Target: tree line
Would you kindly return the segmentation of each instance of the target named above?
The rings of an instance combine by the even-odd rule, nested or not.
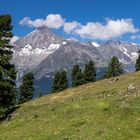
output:
[[[90,62],[86,64],[84,69],[83,72],[79,65],[74,65],[71,76],[72,82],[72,87],[75,87],[81,85],[86,84],[90,82],[94,82],[98,79],[96,79],[96,74],[97,70],[93,61],[90,61]],[[114,55],[109,63],[109,64],[105,73],[102,78],[103,79],[119,76],[125,73],[125,69],[124,71],[122,63],[120,63],[118,58],[115,56]],[[68,83],[66,71],[61,72],[57,72],[55,75],[52,88],[52,93],[57,92],[64,90],[68,88]],[[136,71],[140,71],[140,49],[138,52],[138,57],[136,61],[135,67]],[[65,76],[61,76],[64,75],[61,73],[65,73]]]
[[[32,99],[34,94],[34,75],[31,73],[27,73],[23,76],[22,81],[22,83],[19,88],[19,91],[17,91],[16,79],[17,77],[17,72],[14,65],[11,62],[13,54],[12,50],[13,46],[10,44],[10,40],[13,36],[12,30],[13,26],[11,25],[12,21],[12,19],[10,15],[0,15],[0,118],[4,117],[6,113],[10,111],[17,103],[20,104],[28,101]],[[94,82],[98,79],[96,79],[96,74],[97,70],[95,65],[93,61],[89,61],[85,66],[86,67],[82,70],[79,65],[74,65],[71,74],[72,83],[72,87],[74,87],[85,84],[90,82]],[[122,64],[121,64],[116,56],[113,56],[111,60],[103,77],[104,78],[108,78],[118,76],[124,74],[124,70]],[[53,82],[52,87],[52,93],[61,91],[67,89],[69,86],[67,76],[67,72],[65,71],[61,71],[63,72],[56,72]],[[140,71],[140,52],[139,50],[139,55],[136,61],[135,68],[136,66],[136,71]]]
[[[89,63],[85,65],[85,70],[84,68],[83,72],[79,65],[74,65],[74,66],[71,73],[72,87],[74,87],[85,84],[91,82],[95,82],[96,80],[96,68],[93,61],[90,61]],[[61,91],[67,89],[69,86],[68,85],[67,72],[65,71],[61,71],[63,72],[57,72],[54,77],[52,88],[52,93]]]

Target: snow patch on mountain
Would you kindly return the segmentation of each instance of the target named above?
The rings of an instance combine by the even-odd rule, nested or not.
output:
[[[48,48],[42,47],[44,48],[39,48],[33,49],[33,47],[29,44],[28,44],[23,48],[22,48],[20,52],[18,54],[21,56],[38,55],[43,54],[50,54],[56,51],[60,46],[60,44],[50,44]]]
[[[120,59],[118,60],[123,64],[129,64],[124,58],[122,58]]]
[[[43,49],[38,48],[34,49],[31,53],[31,54],[35,54],[38,55],[43,53],[44,52]]]
[[[134,57],[138,57],[138,53],[137,52],[133,52],[130,54]]]
[[[52,44],[54,43],[50,44],[50,45],[47,49],[48,51],[57,50],[60,46],[60,44]]]
[[[91,42],[91,44],[95,47],[100,47],[100,45],[99,44],[95,42]]]
[[[138,57],[138,53],[136,52],[132,52],[131,54],[131,58],[133,61],[137,61],[136,60]]]
[[[65,45],[68,43],[65,41],[63,41],[62,44]]]
[[[129,59],[130,57],[132,61],[135,61],[137,59],[138,55],[138,53],[136,52],[131,52],[131,54],[126,53],[129,51],[124,47],[123,48],[124,51],[122,52],[129,57]]]
[[[19,55],[22,55],[20,56],[25,55],[30,55],[31,54],[32,46],[29,44],[27,44],[24,48],[23,47],[19,53]]]
[[[132,45],[137,46],[137,44],[135,43],[131,43]]]
[[[122,52],[126,55],[131,58],[131,56],[126,52],[128,51],[124,46],[123,49],[124,51]]]

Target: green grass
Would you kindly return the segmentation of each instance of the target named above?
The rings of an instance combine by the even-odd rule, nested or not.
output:
[[[95,83],[92,83],[75,88],[69,89],[59,93],[47,96],[42,97],[38,99],[28,102],[24,104],[18,109],[13,113],[11,121],[6,121],[0,124],[0,140],[140,140],[140,98],[138,94],[140,91],[140,72],[135,73],[105,80],[99,81]],[[131,93],[127,93],[127,87],[131,84],[135,85],[137,89]]]

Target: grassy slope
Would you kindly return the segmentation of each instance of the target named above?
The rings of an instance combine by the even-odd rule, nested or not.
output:
[[[0,140],[70,140],[133,140],[140,140],[140,97],[132,95],[128,95],[128,92],[126,97],[124,97],[124,93],[122,91],[126,92],[128,85],[133,84],[138,88],[136,92],[139,92],[140,88],[140,73],[136,73],[127,75],[111,79],[100,81],[77,87],[78,88],[69,89],[63,92],[57,94],[46,96],[36,100],[24,104],[15,112],[13,114],[12,120],[8,122],[7,121],[0,124]]]

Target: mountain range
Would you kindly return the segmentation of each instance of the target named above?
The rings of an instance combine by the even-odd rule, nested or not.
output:
[[[139,44],[117,40],[112,40],[101,43],[94,42],[82,42],[71,39],[67,39],[56,34],[52,31],[46,27],[40,27],[26,36],[17,40],[17,41],[13,43],[14,47],[13,51],[14,53],[12,62],[15,64],[18,71],[18,75],[17,82],[21,84],[21,79],[23,75],[27,72],[33,72],[35,76],[36,81],[35,83],[37,92],[42,89],[44,93],[50,91],[51,83],[55,72],[58,71],[65,70],[70,74],[71,69],[75,64],[79,64],[82,69],[86,63],[92,59],[95,63],[98,70],[98,77],[100,74],[108,64],[112,56],[116,56],[123,65],[125,70],[128,72],[133,72],[135,68],[134,66],[138,53],[137,53],[140,46]]]

